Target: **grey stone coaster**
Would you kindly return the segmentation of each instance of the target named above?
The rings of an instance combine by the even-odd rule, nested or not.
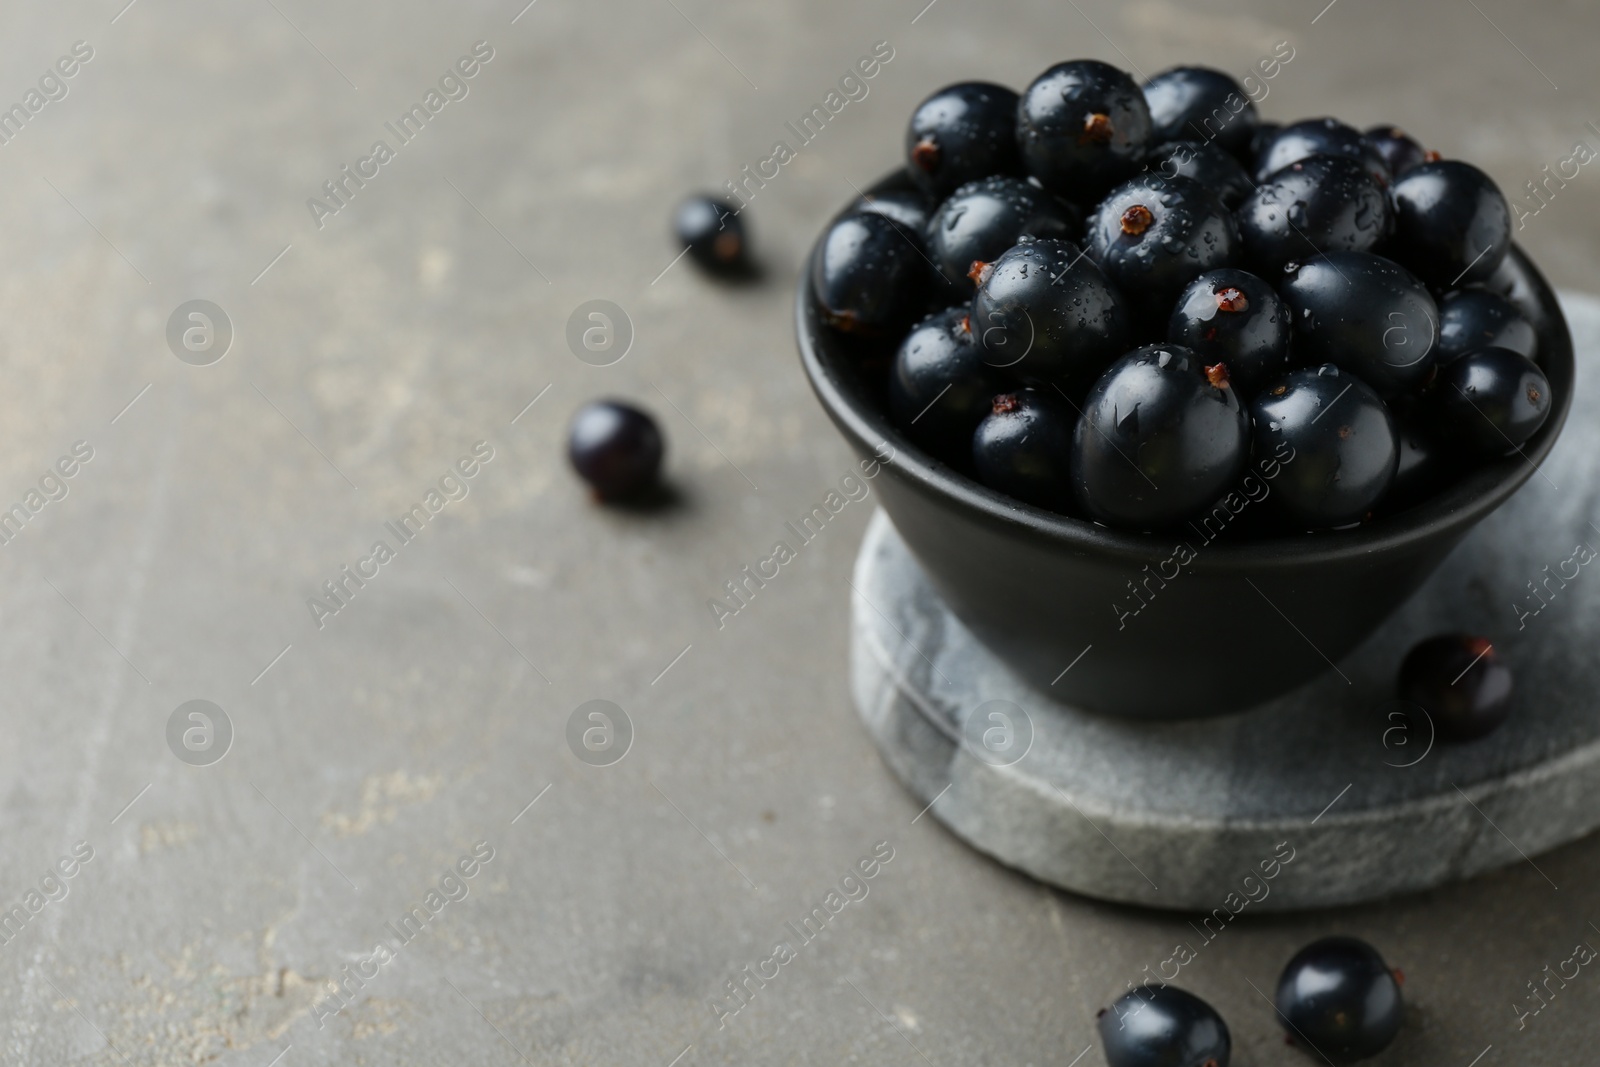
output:
[[[1369,640],[1321,678],[1279,700],[1237,715],[1180,723],[1124,722],[1082,713],[1021,682],[948,612],[883,512],[873,517],[855,566],[852,617],[852,690],[858,709],[889,767],[939,820],[976,849],[1046,882],[1087,895],[1129,904],[1208,911],[1251,895],[1254,910],[1285,910],[1344,904],[1419,890],[1534,857],[1600,827],[1600,558],[1581,564],[1600,543],[1600,300],[1562,295],[1580,357],[1574,408],[1562,438],[1540,473],[1468,537],[1414,597]],[[1422,636],[1464,629],[1489,636],[1516,671],[1516,710],[1511,721],[1490,737],[1467,745],[1434,744],[1429,723],[1394,716],[1393,680],[1402,655]],[[1250,670],[1249,649],[1227,647],[1225,634],[1195,635],[1218,640],[1220,670]],[[1063,668],[1083,650],[1062,649]]]

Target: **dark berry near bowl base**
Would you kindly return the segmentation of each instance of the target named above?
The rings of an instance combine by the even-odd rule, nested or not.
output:
[[[1429,161],[1430,155],[1421,145],[1402,130],[1393,126],[1376,126],[1367,130],[1363,135],[1382,157],[1392,177],[1397,179],[1406,172],[1423,163]]]
[[[835,222],[824,239],[812,264],[812,282],[824,320],[837,331],[860,335],[879,335],[897,333],[921,310],[933,273],[917,238],[884,214],[869,213],[852,215]]]
[[[946,86],[923,101],[913,113],[906,135],[907,169],[913,181],[927,193],[942,198],[966,183],[990,176],[1015,174],[1020,170],[1016,133],[1018,95],[1011,89],[985,82],[967,82]]]
[[[1513,685],[1512,672],[1487,639],[1465,634],[1446,634],[1419,642],[1407,655],[1400,668],[1397,690],[1399,698],[1419,705],[1426,711],[1439,739],[1446,741],[1469,741],[1486,735],[1501,725],[1510,715]]]
[[[1213,194],[1194,180],[1146,172],[1117,187],[1101,203],[1087,226],[1087,251],[1137,308],[1158,309],[1163,318],[1189,281],[1203,271],[1231,265],[1238,255],[1238,236],[1232,217]]]
[[[1195,180],[1210,191],[1231,211],[1256,187],[1236,158],[1214,143],[1198,143],[1190,141],[1171,141],[1159,145],[1146,156],[1146,169],[1168,177],[1182,177]]]
[[[699,265],[714,272],[727,272],[737,269],[746,262],[746,236],[738,212],[729,204],[708,196],[696,195],[683,200],[675,215],[675,232],[679,242]]]
[[[1143,85],[1142,90],[1150,113],[1152,139],[1158,141],[1185,141],[1214,143],[1224,150],[1235,155],[1248,149],[1258,122],[1256,107],[1239,83],[1226,73],[1206,67],[1176,67],[1156,75]]]
[[[1263,148],[1256,162],[1256,179],[1263,180],[1292,163],[1317,155],[1329,155],[1345,157],[1359,163],[1383,189],[1389,187],[1392,177],[1380,153],[1360,132],[1331,118],[1305,120],[1282,127]]]
[[[1391,188],[1396,218],[1391,255],[1431,285],[1449,288],[1490,279],[1510,249],[1511,239],[1511,216],[1505,197],[1486,173],[1467,163],[1451,160],[1425,163],[1409,171]]]
[[[1025,170],[1053,192],[1078,202],[1092,201],[1136,171],[1151,138],[1150,114],[1142,91],[1127,73],[1095,60],[1080,60],[1055,65],[1040,75],[1021,96],[1017,111],[1017,137]]]
[[[1090,381],[1126,348],[1130,327],[1125,300],[1093,260],[1068,241],[1043,239],[1017,245],[980,271],[980,281],[972,303],[972,328],[983,348],[985,362],[1017,380],[1060,383],[1073,386]]]
[[[643,410],[621,401],[603,400],[588,403],[574,415],[568,431],[568,458],[575,470],[603,500],[624,500],[638,497],[654,486],[664,453],[663,438],[653,418]]]
[[[1291,330],[1288,312],[1272,287],[1265,280],[1241,270],[1222,268],[1204,272],[1189,283],[1177,301],[1168,322],[1167,341],[1193,349],[1205,365],[1224,363],[1233,386],[1249,396],[1267,381],[1289,371]]]
[[[1439,362],[1446,362],[1474,348],[1495,347],[1510,349],[1531,360],[1537,357],[1537,336],[1532,323],[1506,298],[1484,289],[1464,289],[1449,294],[1439,304],[1440,325]]]
[[[1359,379],[1327,363],[1320,368],[1296,370],[1264,388],[1250,403],[1256,454],[1285,457],[1271,494],[1275,507],[1305,529],[1327,529],[1360,521],[1369,514],[1392,484],[1397,465],[1399,445],[1393,418],[1375,392]]]
[[[971,459],[979,479],[986,486],[1034,506],[1063,513],[1070,511],[1071,499],[1069,476],[1074,413],[1064,404],[1035,389],[1027,388],[993,396],[988,414],[978,424],[971,437]]]
[[[1325,251],[1370,251],[1388,236],[1393,221],[1387,195],[1358,163],[1337,156],[1313,156],[1291,164],[1271,176],[1249,194],[1235,212],[1245,262],[1252,270],[1270,276],[1289,262],[1305,259]]]
[[[1403,1023],[1404,1011],[1398,980],[1375,949],[1366,942],[1350,937],[1325,937],[1304,947],[1288,962],[1278,982],[1275,1004],[1288,1039],[1295,1044],[1308,1044],[1320,1055],[1336,1063],[1377,1055],[1393,1041]]]
[[[1503,348],[1482,348],[1464,354],[1441,366],[1425,397],[1431,428],[1440,436],[1466,451],[1485,458],[1507,454],[1533,436],[1548,417],[1552,403],[1548,379],[1534,363],[1517,353]]]
[[[890,411],[896,426],[928,452],[964,467],[970,458],[972,434],[980,421],[988,414],[993,397],[1007,388],[999,374],[982,361],[981,351],[969,326],[969,310],[963,306],[937,313],[913,328],[898,348],[889,382]]]
[[[1206,368],[1194,352],[1177,345],[1153,345],[1134,350],[1115,363],[1089,390],[1074,437],[1071,474],[1079,503],[1093,518],[1116,527],[1147,531],[1171,525],[1213,505],[1240,477],[1249,459],[1250,418],[1221,367]]]
[[[909,189],[898,189],[885,191],[864,196],[853,205],[850,214],[879,214],[887,217],[919,239],[924,236],[929,222],[938,206],[931,197],[919,190]]]
[[[1098,1015],[1097,1027],[1107,1067],[1228,1067],[1231,1053],[1231,1035],[1222,1017],[1207,1002],[1173,985],[1150,984],[1129,991]]]
[[[1332,363],[1360,378],[1386,399],[1422,383],[1434,366],[1438,327],[1438,310],[1426,287],[1405,269],[1381,256],[1358,252],[1333,252],[1287,266],[1277,288],[1290,313],[1296,362],[1313,365]]]
[[[994,261],[1025,236],[1040,238],[1074,238],[1081,230],[1081,221],[1077,209],[1028,182],[1016,178],[998,177],[971,183],[958,189],[939,209],[927,228],[928,251],[945,279],[970,296],[976,287],[972,277],[973,264]]]

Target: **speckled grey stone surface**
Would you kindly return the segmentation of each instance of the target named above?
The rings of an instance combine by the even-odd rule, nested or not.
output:
[[[940,820],[977,848],[1054,885],[1110,900],[1176,908],[1210,908],[1281,848],[1294,853],[1298,876],[1261,901],[1262,910],[1329,906],[1422,889],[1518,861],[1588,833],[1600,824],[1600,661],[1600,567],[1591,560],[1600,537],[1592,524],[1600,435],[1592,420],[1573,418],[1543,469],[1512,500],[1476,528],[1414,597],[1351,656],[1310,684],[1247,713],[1178,723],[1128,722],[1081,713],[1024,684],[966,630],[938,599],[884,512],[870,525],[854,574],[852,685],[859,710],[889,764]],[[1392,683],[1399,660],[1415,640],[1451,628],[1489,635],[1517,672],[1516,713],[1505,727],[1475,744],[1435,744],[1427,720],[1399,714]],[[1575,411],[1590,410],[1600,398],[1600,302],[1570,295],[1563,301],[1580,351]],[[1220,670],[1249,670],[1249,653],[1217,636]],[[1551,621],[1526,584],[1552,576],[1542,596],[1564,604],[1561,623]]]

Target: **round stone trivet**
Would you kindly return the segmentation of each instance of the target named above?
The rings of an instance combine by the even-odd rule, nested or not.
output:
[[[852,691],[859,711],[889,767],[939,820],[973,847],[1052,885],[1116,902],[1183,909],[1284,910],[1344,904],[1428,888],[1513,863],[1537,864],[1537,855],[1600,827],[1600,457],[1600,300],[1563,294],[1579,362],[1573,410],[1561,439],[1541,471],[1465,540],[1412,599],[1362,646],[1317,680],[1279,700],[1236,715],[1177,723],[1121,721],[1080,712],[1023,683],[961,625],[937,596],[885,514],[874,515],[856,563],[852,599]],[[1488,635],[1517,673],[1513,720],[1487,738],[1463,746],[1432,742],[1430,724],[1397,713],[1392,683],[1401,657],[1421,637],[1456,629]],[[1217,627],[1194,638],[1216,643],[1218,671],[1250,671],[1251,649],[1230,646],[1222,610]],[[1062,648],[1063,669],[1094,649]],[[1136,617],[1118,638],[1138,640]],[[1151,649],[1149,670],[1162,670],[1159,649]]]

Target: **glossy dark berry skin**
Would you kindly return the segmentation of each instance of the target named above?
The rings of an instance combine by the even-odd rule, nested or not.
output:
[[[920,310],[927,295],[933,273],[917,238],[887,216],[873,212],[848,216],[832,224],[812,263],[812,284],[825,322],[841,332],[866,336],[892,335],[904,329]]]
[[[1028,182],[1016,178],[998,177],[971,183],[958,189],[939,209],[926,230],[929,254],[947,281],[969,296],[977,288],[971,276],[974,263],[991,263],[1024,237],[1071,239],[1080,232],[1082,224],[1077,209]]]
[[[1495,183],[1482,170],[1464,162],[1449,160],[1420,164],[1399,179],[1391,190],[1396,213],[1391,255],[1429,284],[1443,288],[1488,280],[1503,261],[1511,245],[1511,216],[1507,202]]]
[[[1256,454],[1288,456],[1273,484],[1272,499],[1278,510],[1303,529],[1327,529],[1360,521],[1374,509],[1391,485],[1397,466],[1399,443],[1393,418],[1377,394],[1360,380],[1328,363],[1320,367],[1298,369],[1264,388],[1250,403]]]
[[[1229,75],[1215,69],[1191,66],[1173,68],[1153,76],[1142,88],[1151,118],[1151,136],[1154,141],[1181,141],[1214,143],[1225,151],[1236,155],[1248,149],[1258,123],[1257,109],[1244,89]]]
[[[914,327],[897,349],[889,384],[890,412],[896,426],[924,449],[946,461],[963,465],[968,461],[973,431],[988,412],[993,397],[1008,387],[998,372],[983,362],[981,351],[968,325],[969,311],[963,306],[937,313]]]
[[[664,453],[664,441],[656,422],[647,412],[621,401],[603,400],[588,403],[574,415],[568,431],[568,458],[573,467],[602,500],[619,501],[637,498],[655,485]]]
[[[992,397],[990,409],[971,436],[971,459],[980,483],[1033,506],[1064,513],[1071,509],[1069,470],[1075,414],[1070,407],[1038,389],[1026,388]]]
[[[1512,709],[1513,677],[1510,669],[1487,639],[1467,634],[1445,634],[1426,639],[1412,648],[1400,667],[1397,689],[1398,697],[1424,708],[1440,741],[1469,741],[1487,735],[1505,722]]]
[[[1288,312],[1272,287],[1265,280],[1241,270],[1222,268],[1204,272],[1189,283],[1176,302],[1168,323],[1167,340],[1195,351],[1205,365],[1225,364],[1232,384],[1246,396],[1253,395],[1264,383],[1289,371],[1291,330]]]
[[[1278,288],[1291,317],[1296,361],[1313,366],[1331,362],[1363,380],[1386,399],[1423,383],[1433,366],[1437,347],[1438,310],[1427,288],[1404,268],[1378,255],[1356,252],[1336,252],[1307,259],[1282,275]]]
[[[1191,141],[1170,141],[1154,147],[1146,157],[1146,170],[1168,177],[1184,177],[1198,182],[1217,197],[1228,210],[1234,209],[1254,190],[1255,184],[1235,157],[1214,143],[1199,143]]]
[[[1074,438],[1071,475],[1079,504],[1093,518],[1108,525],[1133,530],[1152,530],[1170,526],[1211,506],[1241,476],[1249,458],[1250,420],[1238,394],[1221,374],[1214,385],[1198,355],[1177,345],[1163,344],[1138,348],[1118,361],[1089,390]]]
[[[1533,325],[1510,301],[1495,293],[1482,289],[1465,289],[1449,294],[1439,303],[1440,325],[1439,362],[1443,363],[1475,348],[1494,347],[1510,349],[1531,360],[1537,356],[1537,336]]]
[[[1289,961],[1278,982],[1275,1004],[1288,1039],[1296,1045],[1308,1045],[1335,1064],[1374,1056],[1392,1043],[1402,1026],[1404,1010],[1398,981],[1377,951],[1365,942],[1351,937],[1326,937],[1304,947]]]
[[[1040,75],[1021,96],[1017,113],[1017,136],[1025,170],[1053,192],[1080,203],[1092,202],[1136,171],[1151,140],[1151,121],[1144,95],[1133,79],[1113,66],[1093,60],[1080,60],[1055,65]]]
[[[985,352],[985,361],[1016,380],[1061,383],[1071,386],[1090,381],[1126,348],[1130,332],[1129,314],[1122,296],[1093,260],[1068,241],[1044,239],[1016,245],[988,267],[973,299],[971,326]]]
[[[984,82],[962,82],[945,87],[924,100],[913,113],[906,134],[907,169],[913,181],[928,194],[942,199],[962,185],[988,176],[1017,174],[1020,168],[1016,134],[1018,94],[1006,87]]]
[[[1231,1035],[1222,1017],[1206,1001],[1174,986],[1150,984],[1128,992],[1099,1014],[1097,1029],[1107,1067],[1228,1067],[1231,1053]]]
[[[1235,263],[1240,244],[1233,219],[1217,198],[1196,181],[1146,172],[1117,187],[1104,199],[1087,225],[1087,250],[1107,275],[1141,309],[1159,310],[1162,319],[1183,289],[1198,273]]]
[[[1415,140],[1399,128],[1391,125],[1379,125],[1366,130],[1363,135],[1383,159],[1392,177],[1397,179],[1403,174],[1429,160],[1429,153]]]
[[[1399,453],[1394,478],[1389,489],[1380,502],[1382,512],[1393,513],[1417,504],[1437,493],[1454,475],[1462,460],[1458,449],[1452,449],[1439,439],[1423,421],[1411,414],[1396,417],[1396,431]]]
[[[1288,165],[1315,155],[1341,156],[1359,163],[1382,188],[1387,188],[1393,179],[1381,154],[1360,132],[1330,117],[1300,121],[1284,126],[1263,147],[1256,165],[1257,180],[1264,180]]]
[[[1256,173],[1257,167],[1267,149],[1283,127],[1281,123],[1263,121],[1258,124],[1252,135],[1249,148],[1239,155],[1240,160],[1252,175]]]
[[[745,265],[747,248],[744,227],[737,211],[725,202],[705,195],[697,195],[686,198],[675,212],[675,234],[681,246],[687,249],[690,258],[705,269],[717,273],[731,272]]]
[[[1487,348],[1470,351],[1441,366],[1425,397],[1432,427],[1438,435],[1466,453],[1484,458],[1499,456],[1519,447],[1537,432],[1549,415],[1552,400],[1549,383],[1542,371],[1528,359],[1508,349]]]
[[[1253,271],[1273,277],[1287,262],[1305,259],[1322,252],[1374,250],[1388,235],[1393,224],[1388,196],[1358,163],[1337,156],[1314,156],[1292,163],[1272,175],[1246,197],[1235,213],[1243,248],[1243,260]]]
[[[909,189],[895,189],[863,196],[854,204],[850,214],[880,214],[889,218],[912,235],[923,236],[938,205],[931,197],[919,190]]]

